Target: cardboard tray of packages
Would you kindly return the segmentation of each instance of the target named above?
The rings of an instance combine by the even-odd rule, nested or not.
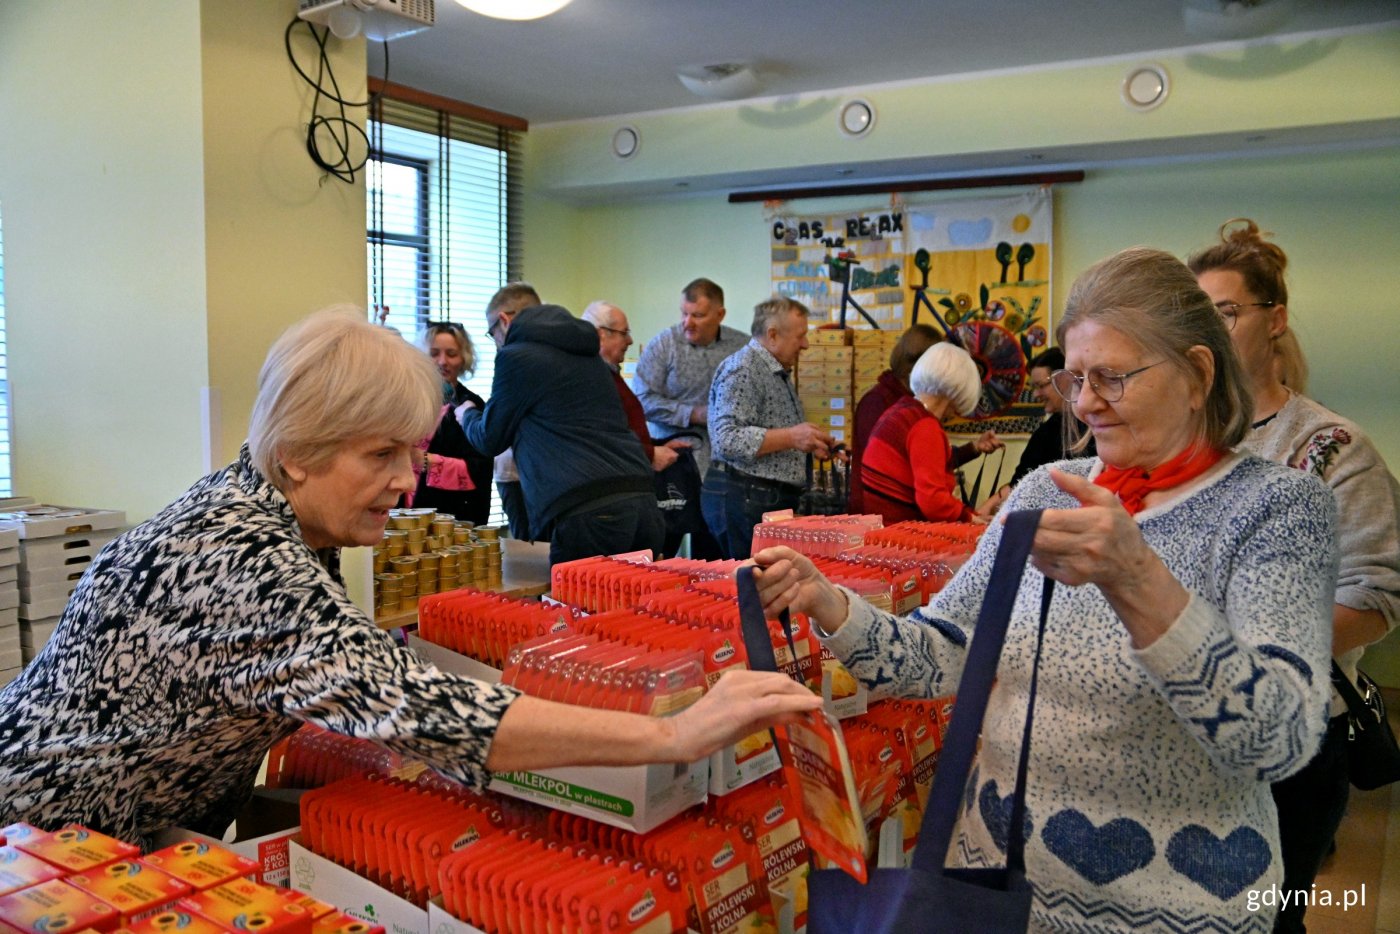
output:
[[[91,564],[91,559],[84,559],[81,563],[45,569],[30,570],[22,568],[17,581],[17,590],[21,595],[22,602],[29,602],[25,595],[31,593],[37,588],[45,588],[59,585],[70,584],[74,587]]]
[[[18,603],[13,607],[8,607],[0,608],[0,630],[4,630],[7,627],[12,626],[17,627],[19,619],[18,610]]]
[[[333,905],[344,913],[374,925],[381,925],[392,934],[429,934],[429,914],[412,903],[359,876],[352,871],[307,849],[297,837],[291,837],[288,846],[290,869],[290,887]]]
[[[19,531],[20,527],[19,523],[0,522],[0,553],[10,549],[18,548],[20,537]]]
[[[19,554],[18,549],[10,549],[2,554],[13,554],[13,561],[7,564],[0,560],[0,582],[4,583],[17,582],[19,566]]]
[[[20,550],[18,546],[0,549],[0,569],[8,570],[18,565],[20,560]]]
[[[0,589],[0,613],[6,613],[12,610],[16,611],[21,601],[19,588],[16,586],[7,586]]]
[[[73,565],[89,563],[104,546],[120,534],[119,529],[97,532],[86,532],[26,542],[20,553],[21,579],[27,570],[31,573],[38,571]]]
[[[17,526],[18,537],[27,541],[57,536],[64,536],[120,528],[125,522],[125,511],[84,507],[36,505],[26,505],[16,511],[0,513],[0,523]]]
[[[52,635],[59,621],[59,617],[55,616],[31,621],[22,619],[19,625],[21,644],[26,647],[36,651],[44,646]]]
[[[646,832],[695,805],[705,802],[709,785],[709,758],[686,765],[661,764],[645,766],[614,767],[592,766],[496,773],[489,786],[491,790],[585,817],[626,830]],[[426,661],[447,672],[493,683],[500,681],[500,671],[411,634],[408,644]]]
[[[16,666],[17,667],[6,669],[0,669],[0,688],[2,688],[16,678],[22,670],[22,667]]]
[[[20,587],[21,603],[32,606],[43,601],[62,600],[66,601],[77,587],[81,574],[74,576],[70,574],[67,579],[47,584],[33,584]]]

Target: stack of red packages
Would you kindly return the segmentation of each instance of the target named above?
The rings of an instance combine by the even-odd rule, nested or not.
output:
[[[654,562],[653,567],[672,572],[686,575],[693,582],[733,578],[736,571],[745,562],[737,559],[706,560],[683,558],[677,557]]]
[[[318,788],[344,778],[369,772],[392,774],[405,767],[405,760],[399,755],[369,740],[340,735],[308,723],[269,750],[266,785],[270,788]]]
[[[757,553],[765,548],[782,545],[809,556],[820,555],[835,555],[848,548],[862,544],[870,531],[882,527],[883,519],[877,515],[838,515],[834,516],[803,516],[776,522],[763,522],[755,525],[750,553]]]
[[[727,820],[744,823],[752,827],[770,892],[784,894],[793,904],[792,929],[799,930],[805,927],[808,901],[807,878],[809,870],[809,850],[800,825],[798,808],[794,806],[793,791],[779,775],[773,773],[728,795],[710,797],[706,809]]]
[[[852,563],[883,568],[898,576],[913,574],[920,606],[926,604],[931,597],[942,589],[966,560],[967,554],[939,554],[907,548],[868,543],[841,553],[840,560]]]
[[[307,848],[345,867],[385,889],[422,907],[440,891],[438,865],[448,854],[500,833],[508,816],[491,801],[468,791],[429,784],[415,784],[374,775],[347,779],[307,793],[300,801],[302,839]]]
[[[866,533],[864,544],[881,544],[913,549],[936,554],[969,554],[973,551],[986,526],[972,523],[948,522],[906,521]]]
[[[555,564],[551,572],[551,595],[556,601],[591,612],[634,607],[645,594],[686,586],[689,581],[688,575],[645,562],[633,562],[611,557],[596,557]]]
[[[480,661],[496,669],[503,669],[507,653],[511,646],[539,636],[566,628],[574,621],[576,614],[568,607],[532,600],[507,598],[500,595],[466,588],[420,598],[418,635],[427,641]]]
[[[662,716],[678,711],[698,700],[706,688],[700,654],[695,648],[674,648],[662,651],[565,630],[538,637],[510,648],[501,681],[534,696],[570,704]]]
[[[444,907],[451,915],[489,932],[616,932],[678,932],[686,930],[686,898],[676,876],[640,861],[618,859],[616,854],[583,844],[543,838],[532,832],[513,830],[493,836],[445,858],[438,869]]]

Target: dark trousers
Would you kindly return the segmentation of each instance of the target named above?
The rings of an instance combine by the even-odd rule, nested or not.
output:
[[[1346,714],[1331,719],[1320,751],[1299,773],[1271,786],[1278,814],[1284,877],[1281,887],[1286,892],[1310,891],[1321,864],[1328,852],[1345,811],[1349,795],[1347,756],[1348,730]],[[1303,932],[1306,906],[1291,899],[1289,906],[1276,917],[1274,932]]]
[[[517,481],[497,482],[496,486],[501,498],[502,506],[507,518],[510,537],[520,541],[531,541],[528,515],[521,483]]]
[[[550,565],[582,558],[650,549],[654,554],[662,549],[665,541],[665,522],[653,494],[645,493],[610,499],[603,504],[574,510],[555,521],[550,542]]]
[[[750,557],[753,527],[761,521],[763,513],[785,509],[796,509],[802,492],[799,488],[753,477],[716,467],[712,464],[705,477],[702,492],[702,513],[712,534],[726,558],[745,559]]]

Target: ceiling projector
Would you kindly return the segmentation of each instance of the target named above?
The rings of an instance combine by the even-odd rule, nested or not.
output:
[[[352,38],[362,32],[369,39],[388,41],[422,31],[433,26],[435,22],[434,0],[300,0],[297,14],[299,18],[328,27],[338,37],[344,39]]]

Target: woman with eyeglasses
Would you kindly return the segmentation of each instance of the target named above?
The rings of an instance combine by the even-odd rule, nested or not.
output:
[[[1219,242],[1193,255],[1187,262],[1224,321],[1250,381],[1255,406],[1243,447],[1259,456],[1316,475],[1331,489],[1338,503],[1340,567],[1334,603],[1317,622],[1331,638],[1331,652],[1341,672],[1354,682],[1364,648],[1387,634],[1400,620],[1400,490],[1376,448],[1356,424],[1305,396],[1306,364],[1288,320],[1287,257],[1281,248],[1267,240],[1252,220],[1236,219],[1222,225]],[[1321,749],[1304,770],[1273,786],[1283,846],[1286,890],[1308,890],[1330,848],[1349,797],[1347,707],[1338,692],[1331,691],[1329,731]],[[1277,931],[1304,931],[1304,904],[1296,902],[1280,913]]]
[[[1093,435],[1098,455],[1035,470],[1013,490],[1006,508],[1044,510],[1015,606],[949,862],[967,866],[1001,865],[1005,857],[1007,812],[1029,695],[1044,580],[1055,580],[1044,637],[1027,787],[1025,865],[1034,892],[1032,930],[1268,932],[1275,909],[1258,896],[1284,877],[1270,783],[1299,770],[1316,753],[1324,728],[1329,640],[1315,622],[1334,599],[1336,510],[1328,491],[1312,476],[1233,450],[1249,429],[1250,389],[1220,315],[1184,264],[1162,251],[1134,247],[1095,264],[1074,281],[1056,336],[1067,358],[1051,383]],[[956,692],[1002,531],[993,521],[971,558],[929,605],[902,619],[825,580],[807,558],[781,547],[758,552],[760,594],[770,615],[788,607],[808,614],[827,645],[876,696],[938,696]]]
[[[460,376],[473,372],[475,363],[474,348],[462,325],[448,321],[428,322],[420,338],[420,344],[433,360],[443,381],[444,408],[437,427],[422,453],[422,463],[417,465],[418,483],[411,500],[414,507],[431,508],[478,525],[487,524],[490,512],[490,487],[494,460],[479,453],[467,440],[458,420],[457,412],[466,402],[480,409],[486,401],[460,382]]]

